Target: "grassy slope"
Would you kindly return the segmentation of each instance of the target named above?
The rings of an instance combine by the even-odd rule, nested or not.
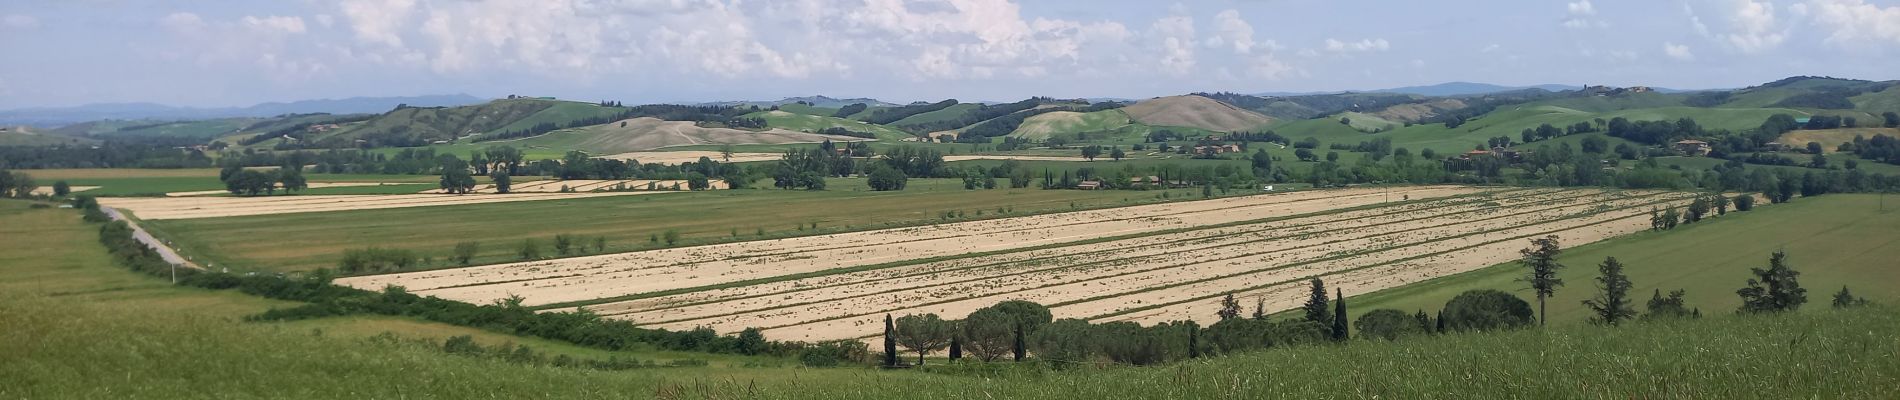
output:
[[[939,110],[912,115],[894,122],[888,125],[895,126],[902,126],[904,125],[939,121],[952,119],[960,117],[969,112],[981,107],[981,104],[975,103],[959,103]]]
[[[1007,136],[1025,138],[1038,141],[1044,140],[1056,134],[1091,133],[1099,132],[1128,133],[1138,129],[1124,129],[1131,126],[1132,122],[1125,113],[1119,110],[1104,110],[1084,113],[1072,112],[1054,112],[1033,116],[1027,119],[1014,131]]]
[[[812,115],[827,117],[833,116],[838,110],[838,108],[833,108],[817,107],[795,103],[779,104],[779,110],[798,114]]]
[[[345,128],[320,135],[311,139],[320,140],[335,137],[351,139],[374,133],[387,132],[406,127],[407,131],[402,135],[421,138],[426,141],[446,140],[478,133],[490,132],[514,123],[560,104],[573,103],[550,100],[527,99],[496,100],[476,105],[435,108],[402,108]]]
[[[1671,231],[1643,233],[1567,250],[1560,261],[1569,267],[1560,274],[1567,284],[1548,302],[1553,323],[1578,324],[1590,314],[1580,302],[1595,295],[1596,265],[1606,257],[1615,257],[1624,263],[1636,290],[1638,311],[1654,290],[1686,289],[1689,306],[1701,308],[1705,315],[1724,315],[1741,304],[1735,292],[1750,276],[1748,267],[1766,267],[1770,253],[1778,249],[1786,250],[1808,293],[1807,311],[1827,309],[1831,294],[1847,284],[1859,295],[1888,304],[1900,301],[1900,270],[1892,269],[1894,259],[1900,259],[1900,196],[1889,196],[1887,212],[1878,212],[1879,195],[1829,195],[1738,213],[1733,211],[1711,221],[1683,226]],[[1448,299],[1465,290],[1489,288],[1509,291],[1530,298],[1517,281],[1523,267],[1509,263],[1349,299],[1359,313],[1379,308],[1437,311]]]
[[[554,103],[549,107],[522,118],[488,131],[490,133],[525,130],[542,123],[551,123],[564,127],[574,121],[582,119],[609,117],[618,115],[627,109],[616,107],[604,107],[594,103],[562,101]]]
[[[1900,85],[1896,85],[1878,92],[1865,93],[1850,98],[1859,110],[1867,111],[1875,115],[1885,112],[1900,112]]]
[[[65,180],[73,186],[100,186],[83,194],[102,196],[155,195],[170,192],[213,190],[223,189],[224,185],[217,179],[218,169],[52,169],[24,171],[46,186],[57,180]],[[345,174],[306,174],[307,182],[377,182],[400,183],[436,183],[439,176],[404,175]]]
[[[1275,125],[1272,130],[1293,140],[1313,137],[1322,141],[1322,148],[1331,143],[1353,144],[1375,138],[1387,137],[1392,139],[1395,147],[1405,147],[1414,151],[1430,148],[1441,153],[1466,151],[1490,138],[1502,136],[1518,141],[1522,130],[1548,123],[1560,127],[1582,122],[1621,117],[1633,120],[1672,120],[1683,117],[1693,118],[1705,127],[1738,131],[1755,127],[1775,113],[1802,115],[1807,113],[1789,109],[1718,109],[1685,107],[1641,108],[1598,113],[1551,105],[1524,105],[1494,111],[1457,128],[1447,128],[1441,124],[1415,125],[1377,134],[1367,134],[1339,124],[1337,117],[1293,121]],[[1615,146],[1620,139],[1609,138]]]
[[[840,118],[825,116],[810,115],[788,112],[774,112],[764,111],[744,115],[750,117],[764,118],[770,127],[804,132],[815,133],[828,128],[839,127],[855,131],[872,133],[880,140],[896,140],[914,136],[908,133],[887,126]]]
[[[49,132],[37,131],[30,133],[18,132],[14,130],[19,128],[11,128],[4,132],[0,132],[0,146],[24,146],[85,145],[89,146],[99,144],[99,140],[66,136]]]
[[[1805,313],[1772,317],[1712,316],[1703,320],[1606,328],[1579,326],[1489,334],[1452,335],[1387,342],[1282,348],[1150,368],[1086,368],[1062,372],[1007,367],[985,377],[861,369],[699,368],[604,372],[529,366],[455,356],[417,346],[364,340],[366,333],[390,331],[405,337],[440,337],[469,331],[464,328],[385,318],[341,318],[286,324],[239,323],[237,318],[277,303],[240,294],[169,287],[159,280],[116,269],[94,242],[92,226],[79,224],[71,211],[25,210],[21,202],[0,202],[0,229],[25,240],[0,242],[0,322],[9,327],[0,334],[0,398],[180,397],[423,398],[517,397],[589,398],[649,395],[670,398],[1241,398],[1308,397],[1455,398],[1881,398],[1891,389],[1877,383],[1900,379],[1900,313],[1890,308]],[[587,352],[533,341],[516,341],[550,353]],[[511,339],[475,332],[483,343]]]
[[[108,136],[148,136],[181,137],[203,139],[207,141],[222,136],[230,134],[259,121],[259,119],[247,118],[226,118],[195,121],[187,121],[171,123],[129,130],[114,130],[98,134]],[[136,125],[145,125],[143,122]]]
[[[1798,130],[1787,132],[1780,136],[1779,142],[1804,149],[1808,142],[1819,142],[1823,147],[1824,153],[1833,154],[1840,144],[1852,141],[1854,137],[1859,136],[1871,138],[1877,135],[1885,135],[1900,138],[1900,129],[1890,128],[1846,128],[1842,129],[1816,130]]]
[[[1019,213],[1152,201],[1155,193],[1009,189],[965,191],[958,179],[912,179],[904,192],[868,192],[863,179],[835,179],[824,192],[759,189],[397,209],[200,219],[148,221],[147,226],[179,244],[181,252],[222,265],[270,270],[303,270],[333,266],[344,249],[376,246],[415,249],[419,254],[444,260],[457,241],[482,240],[479,262],[508,262],[523,238],[536,238],[546,242],[559,233],[607,236],[609,251],[628,251],[649,248],[648,236],[676,229],[690,243],[727,239],[735,229],[746,240],[760,229],[775,237],[875,228],[897,224],[936,221],[942,211],[961,210],[971,214],[1009,206]],[[255,239],[259,235],[272,235],[298,231],[299,241],[294,247]],[[798,231],[792,226],[817,222],[826,232]]]

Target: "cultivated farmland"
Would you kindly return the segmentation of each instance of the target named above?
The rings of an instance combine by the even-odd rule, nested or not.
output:
[[[153,198],[99,198],[100,205],[130,211],[143,220],[186,219],[336,211],[382,209],[546,200],[555,200],[660,193],[664,192],[624,191],[620,192],[570,193],[528,193],[501,195],[420,195],[328,195],[241,197],[175,197]]]
[[[1219,298],[1227,293],[1266,300],[1270,311],[1294,307],[1305,279],[1324,275],[1333,286],[1361,293],[1484,267],[1500,262],[1527,238],[1557,233],[1568,247],[1647,229],[1647,211],[1653,206],[1687,204],[1689,194],[1654,191],[1511,189],[1434,186],[1390,189],[1367,188],[1297,192],[761,241],[341,279],[337,282],[369,290],[397,284],[417,293],[481,304],[519,295],[526,305],[556,311],[581,309],[670,330],[707,326],[725,334],[756,326],[775,339],[805,340],[855,338],[876,334],[883,314],[937,313],[953,319],[1001,300],[1021,299],[1049,305],[1057,317],[1150,323],[1191,318],[1210,324]]]

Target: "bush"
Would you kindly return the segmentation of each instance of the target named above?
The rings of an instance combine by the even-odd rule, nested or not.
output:
[[[465,241],[457,244],[453,251],[453,258],[459,265],[469,265],[471,260],[479,250],[479,243],[474,241]]]
[[[1485,331],[1526,327],[1534,323],[1533,312],[1528,302],[1508,293],[1489,289],[1465,291],[1446,304],[1440,315],[1447,331]]]
[[[1405,336],[1423,333],[1417,318],[1410,314],[1395,309],[1378,309],[1364,314],[1355,321],[1362,338],[1392,340]]]
[[[415,265],[417,258],[413,251],[397,249],[386,249],[378,247],[371,247],[364,249],[355,249],[347,250],[339,264],[339,270],[348,273],[366,273],[396,271],[406,269]]]
[[[1733,203],[1737,211],[1748,211],[1752,210],[1753,204],[1755,199],[1752,194],[1743,194],[1735,197]]]

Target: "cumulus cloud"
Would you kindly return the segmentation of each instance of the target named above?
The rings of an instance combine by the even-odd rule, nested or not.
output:
[[[1157,20],[1149,29],[1149,37],[1155,38],[1160,52],[1159,60],[1161,71],[1181,76],[1191,71],[1197,63],[1194,50],[1195,26],[1191,17],[1177,14]]]
[[[1788,38],[1788,29],[1777,16],[1774,3],[1767,0],[1718,0],[1717,6],[1725,16],[1721,19],[1727,26],[1720,28],[1714,28],[1707,24],[1692,8],[1685,4],[1685,11],[1690,14],[1691,25],[1697,32],[1738,52],[1745,54],[1758,54],[1778,47]]]
[[[259,32],[298,34],[303,33],[307,30],[303,19],[299,17],[269,16],[265,17],[245,16],[239,21],[246,27]]]
[[[1606,27],[1607,23],[1601,20],[1594,18],[1598,13],[1591,0],[1578,0],[1580,1],[1566,3],[1567,17],[1562,21],[1561,25],[1567,28],[1578,29],[1592,27]]]
[[[177,33],[192,33],[200,31],[205,28],[205,23],[201,17],[196,14],[187,12],[174,12],[161,18],[159,22],[162,27]]]
[[[1666,41],[1663,45],[1663,52],[1669,57],[1677,60],[1686,61],[1691,61],[1696,58],[1687,45],[1681,45]]]
[[[1366,39],[1351,42],[1341,41],[1337,39],[1330,38],[1325,40],[1324,47],[1327,51],[1338,53],[1355,52],[1364,52],[1385,51],[1389,49],[1390,45],[1388,41],[1382,38]]]
[[[40,24],[39,20],[35,17],[28,15],[11,14],[0,17],[0,27],[25,30],[38,28]]]
[[[1816,26],[1827,32],[1826,42],[1838,45],[1847,45],[1865,42],[1873,42],[1889,46],[1900,45],[1900,6],[1890,7],[1882,7],[1867,3],[1862,0],[1810,0],[1804,9],[1811,14]]]
[[[1216,14],[1214,20],[1217,34],[1207,40],[1209,47],[1229,46],[1235,53],[1244,54],[1251,53],[1256,44],[1253,38],[1254,30],[1251,24],[1242,19],[1237,10],[1229,9]]]

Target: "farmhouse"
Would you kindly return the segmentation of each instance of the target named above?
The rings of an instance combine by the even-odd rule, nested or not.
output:
[[[1102,182],[1098,181],[1090,180],[1078,182],[1075,188],[1081,190],[1099,190],[1104,188]]]
[[[1703,156],[1708,154],[1711,149],[1709,143],[1702,141],[1690,139],[1675,142],[1673,146],[1675,150],[1689,156]]]

